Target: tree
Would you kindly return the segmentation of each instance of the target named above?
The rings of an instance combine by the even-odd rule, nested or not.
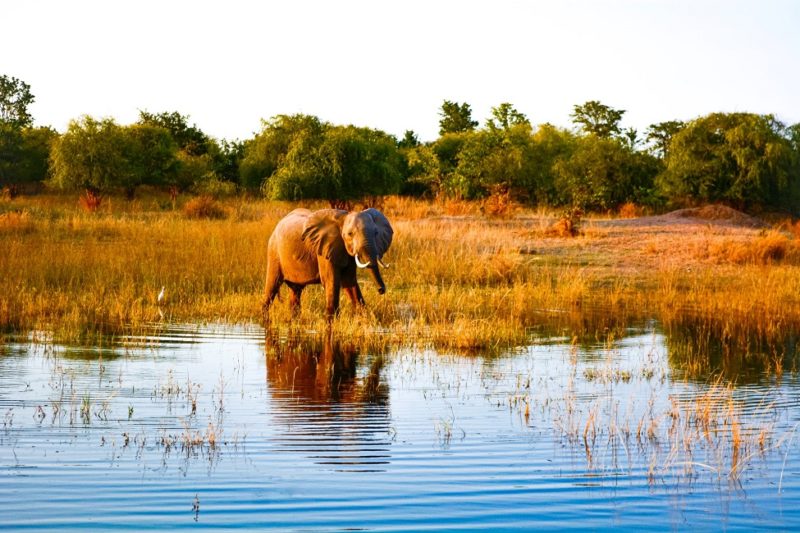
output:
[[[513,190],[517,193],[524,192],[526,196],[533,182],[533,145],[530,124],[524,116],[517,112],[507,103],[493,109],[494,119],[488,120],[486,128],[468,136],[459,154],[456,172],[466,184],[465,197],[483,196],[498,191],[509,192]]]
[[[36,158],[37,152],[30,142],[36,138],[25,130],[30,128],[32,124],[32,119],[27,107],[35,100],[28,84],[16,78],[3,75],[0,78],[0,185],[11,195],[16,194],[16,186],[20,183],[31,180],[31,173],[36,174],[35,168],[37,164]]]
[[[169,131],[161,126],[138,123],[123,128],[123,132],[127,138],[125,160],[131,176],[126,185],[126,193],[129,198],[133,197],[136,187],[141,184],[161,186],[170,186],[175,183],[180,164],[177,156],[178,147]]]
[[[575,134],[567,129],[557,128],[550,123],[539,125],[532,137],[531,171],[530,182],[528,186],[528,192],[531,201],[535,201],[539,203],[558,204],[561,200],[561,196],[555,186],[556,177],[555,168],[556,163],[570,158],[575,149],[577,141]]]
[[[267,121],[262,121],[262,130],[252,139],[244,142],[243,155],[239,168],[240,181],[241,185],[250,190],[256,190],[265,187],[267,181],[289,157],[290,152],[307,154],[311,151],[311,147],[321,144],[324,131],[330,126],[314,116],[301,114],[294,115],[278,115]],[[294,165],[299,165],[301,161],[294,161]]]
[[[570,156],[559,160],[554,165],[556,191],[560,193],[560,203],[583,209],[610,209],[630,201],[645,204],[652,196],[654,179],[659,169],[656,160],[647,154],[633,151],[615,140],[590,135],[578,138]]]
[[[582,105],[574,105],[574,112],[570,115],[574,123],[580,125],[584,132],[602,138],[609,138],[621,134],[619,123],[626,110],[617,110],[603,104],[598,101],[589,101]]]
[[[440,117],[440,125],[439,134],[444,135],[450,133],[461,133],[474,130],[478,125],[477,121],[472,120],[470,104],[465,103],[461,104],[447,100],[445,100],[439,113]]]
[[[662,159],[666,158],[668,154],[670,144],[673,137],[685,127],[685,123],[681,121],[668,121],[649,125],[645,139],[652,144],[652,150],[654,154]]]
[[[395,138],[381,131],[353,126],[327,126],[321,136],[309,137],[307,129],[297,132],[290,143],[289,149],[279,167],[266,182],[266,194],[272,199],[295,200],[303,198],[327,199],[333,205],[339,202],[370,196],[398,193],[402,178],[402,158],[398,150]]]
[[[199,156],[208,153],[212,140],[194,124],[189,125],[189,115],[182,115],[177,112],[163,112],[155,114],[140,109],[139,124],[159,126],[169,131],[179,148],[191,156]]]
[[[18,128],[29,127],[32,123],[32,117],[28,111],[28,107],[35,99],[30,90],[30,86],[25,82],[13,77],[2,75],[0,78],[0,123],[9,124]]]
[[[420,142],[415,132],[411,130],[406,130],[402,139],[398,143],[398,147],[402,149],[409,148],[413,148],[420,145]]]
[[[514,126],[526,125],[530,130],[530,123],[526,116],[518,111],[509,103],[501,103],[499,106],[492,108],[492,118],[488,119],[487,124],[487,129],[494,131],[500,130],[507,131]]]
[[[714,113],[692,121],[672,137],[666,160],[666,169],[659,179],[660,186],[673,201],[689,200],[698,201],[721,201],[731,203],[741,208],[756,206],[792,207],[789,203],[800,179],[797,174],[791,140],[791,131],[771,115],[760,115],[748,113]]]
[[[123,129],[110,118],[98,120],[87,115],[80,119],[70,121],[67,130],[54,144],[51,154],[52,184],[60,189],[85,189],[88,195],[97,197],[113,188],[121,187],[125,189],[135,185],[136,176],[127,158],[129,154],[128,139]]]
[[[239,167],[245,153],[245,143],[237,140],[230,141],[223,139],[219,143],[215,151],[214,160],[214,171],[222,180],[235,183],[239,183]]]
[[[51,128],[45,127],[31,128],[33,127],[18,128],[8,123],[0,123],[0,188],[5,188],[12,196],[16,194],[20,185],[41,182],[47,178],[49,167],[49,157],[51,145],[58,136],[57,132]]]

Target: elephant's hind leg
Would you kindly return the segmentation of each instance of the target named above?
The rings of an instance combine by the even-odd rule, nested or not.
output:
[[[287,281],[286,284],[291,290],[290,301],[290,305],[293,315],[296,315],[298,313],[300,306],[300,300],[302,292],[305,286]]]
[[[269,260],[265,286],[265,297],[262,308],[263,319],[265,323],[269,323],[269,309],[273,301],[278,294],[283,278],[280,268],[275,262]]]

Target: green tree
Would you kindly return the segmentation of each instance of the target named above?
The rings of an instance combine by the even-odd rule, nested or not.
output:
[[[610,138],[621,134],[619,123],[625,111],[614,109],[597,101],[589,101],[582,105],[575,105],[573,113],[570,115],[574,123],[580,126],[585,133],[597,136],[604,139]]]
[[[169,131],[180,150],[181,150],[192,156],[198,156],[203,155],[209,152],[212,139],[203,132],[194,124],[189,124],[189,115],[182,115],[176,111],[171,112],[151,113],[140,109],[140,116],[139,123],[145,125],[159,126]]]
[[[478,125],[477,121],[472,120],[470,104],[464,103],[461,104],[447,100],[442,103],[441,111],[439,113],[440,117],[439,126],[440,124],[439,134],[442,136],[449,133],[462,133],[474,130]]]
[[[412,193],[419,195],[429,194],[436,196],[442,188],[443,181],[443,174],[440,165],[440,161],[433,149],[432,144],[421,144],[405,151],[406,163],[406,183],[405,188]]]
[[[531,182],[527,189],[532,202],[556,205],[562,201],[562,196],[556,189],[556,176],[555,167],[557,162],[569,159],[574,151],[577,140],[575,134],[568,130],[556,127],[551,124],[547,123],[539,126],[532,136],[533,149],[531,156]]]
[[[246,189],[254,190],[266,187],[266,182],[284,163],[291,153],[293,158],[292,164],[297,168],[304,165],[299,156],[307,157],[314,147],[321,144],[323,133],[330,126],[314,116],[301,114],[293,115],[278,115],[267,121],[262,121],[262,130],[252,139],[244,142],[243,155],[239,168],[240,182]]]
[[[66,132],[54,143],[51,153],[52,185],[62,189],[85,189],[89,194],[97,195],[115,188],[128,189],[135,186],[137,177],[128,160],[130,151],[128,145],[129,139],[124,130],[110,118],[98,120],[86,115],[80,119],[70,121]]]
[[[648,203],[652,199],[654,179],[659,169],[656,159],[646,154],[634,151],[614,140],[592,135],[577,138],[573,151],[568,157],[556,161],[554,168],[556,189],[560,196],[560,203],[583,209],[609,209],[614,208],[626,202]]]
[[[413,148],[420,145],[420,142],[415,132],[411,130],[406,130],[402,139],[398,143],[398,147],[402,149],[409,148]]]
[[[492,118],[488,119],[487,124],[487,128],[491,131],[499,131],[497,130],[507,131],[516,126],[526,126],[530,130],[530,123],[526,116],[518,111],[509,103],[501,103],[499,106],[492,108]]]
[[[771,115],[760,115],[748,113],[713,113],[690,122],[672,138],[666,160],[666,168],[658,180],[662,190],[672,201],[724,201],[745,209],[754,206],[794,207],[789,204],[800,179],[797,174],[791,139],[791,131]]]
[[[12,195],[16,193],[19,185],[45,181],[49,170],[49,156],[51,145],[58,136],[56,131],[48,127],[31,127],[19,128],[8,123],[0,123],[0,188],[6,188]]]
[[[132,199],[136,187],[141,184],[160,186],[170,186],[176,182],[180,164],[177,156],[178,152],[178,147],[169,131],[161,126],[138,123],[123,128],[123,132],[127,137],[125,159],[131,178],[128,182],[125,191],[128,197]]]
[[[32,118],[27,107],[35,100],[28,84],[21,80],[3,74],[0,78],[0,186],[12,195],[16,194],[18,184],[27,181],[31,181],[31,173],[36,174],[35,168],[37,164],[36,158],[37,152],[31,142],[35,140],[35,133],[27,132],[32,126]]]
[[[533,144],[530,124],[524,116],[516,112],[507,103],[493,110],[494,119],[488,120],[486,128],[468,136],[460,152],[456,172],[466,185],[465,196],[471,197],[482,196],[497,190],[523,192],[527,195],[534,189]]]
[[[669,146],[673,137],[685,127],[685,123],[681,121],[666,121],[650,125],[647,131],[646,138],[647,142],[651,143],[653,154],[662,159],[667,157],[669,150]]]
[[[214,171],[220,179],[228,182],[239,183],[239,167],[245,153],[245,143],[237,140],[230,141],[223,139],[218,144],[218,148],[215,149],[214,164]]]
[[[395,138],[381,131],[353,126],[328,126],[320,137],[307,137],[308,130],[299,131],[293,138],[285,158],[278,168],[266,182],[266,191],[269,198],[276,199],[296,200],[302,198],[314,198],[327,199],[332,203],[370,196],[398,193],[402,178],[402,160]]]
[[[23,81],[3,74],[0,78],[0,123],[9,124],[18,128],[29,127],[32,123],[32,117],[28,111],[28,107],[35,99],[30,90],[30,86]]]

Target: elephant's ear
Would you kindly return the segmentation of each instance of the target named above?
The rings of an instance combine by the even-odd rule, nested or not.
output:
[[[379,257],[383,256],[388,250],[391,244],[393,235],[393,230],[387,218],[378,210],[374,208],[369,208],[363,211],[370,215],[374,222],[377,230],[375,245],[377,249],[376,252]]]
[[[324,209],[313,212],[306,221],[303,227],[302,239],[307,242],[317,255],[325,258],[342,267],[346,265],[349,258],[341,234],[341,226],[348,211],[330,209]]]

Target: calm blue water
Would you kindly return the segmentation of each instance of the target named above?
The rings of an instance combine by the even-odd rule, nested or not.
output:
[[[272,337],[267,344],[259,328],[198,328],[177,326],[109,349],[77,349],[22,340],[0,348],[0,529],[74,529],[80,530],[209,528],[312,531],[351,530],[689,529],[710,530],[799,529],[800,515],[800,383],[796,374],[757,376],[736,387],[723,380],[688,380],[671,368],[663,336],[653,327],[604,346],[573,346],[564,339],[551,339],[495,357],[463,356],[408,348],[379,355],[361,352],[318,334],[299,340]]]

